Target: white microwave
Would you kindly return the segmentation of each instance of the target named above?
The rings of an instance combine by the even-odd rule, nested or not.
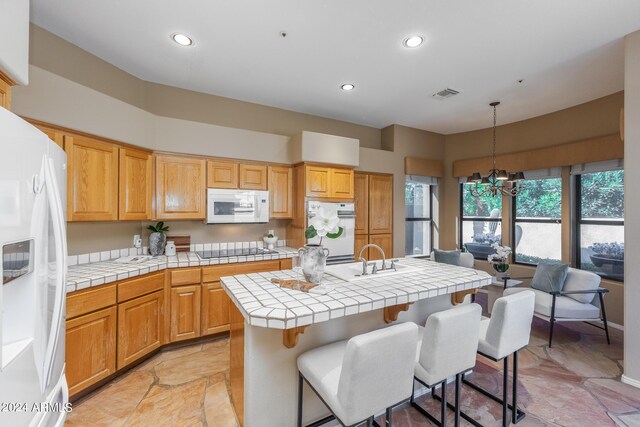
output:
[[[209,188],[207,192],[207,214],[206,223],[210,224],[217,223],[267,223],[269,220],[269,191],[263,191],[244,190],[226,189],[213,189]]]

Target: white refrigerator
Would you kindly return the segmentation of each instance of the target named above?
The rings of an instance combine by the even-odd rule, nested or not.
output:
[[[66,153],[33,126],[5,109],[0,108],[0,248],[2,252],[0,295],[0,339],[2,346],[0,357],[0,426],[62,426],[70,407],[68,403],[68,389],[65,377],[65,316],[67,256],[65,214],[66,198]]]

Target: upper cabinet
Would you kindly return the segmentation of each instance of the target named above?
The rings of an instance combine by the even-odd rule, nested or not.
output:
[[[350,169],[309,165],[305,165],[305,180],[306,196],[316,198],[327,198],[350,199],[354,199],[354,172]]]
[[[207,163],[207,186],[210,188],[233,189],[267,190],[268,186],[267,179],[267,166],[258,164],[245,164],[227,161],[219,161],[209,160]]]
[[[37,128],[45,134],[50,139],[62,148],[64,148],[64,133],[60,130],[43,125],[38,124],[34,124]]]
[[[67,185],[67,221],[108,221],[117,220],[118,216],[118,145],[99,141],[88,137],[72,136],[65,136],[64,142],[67,155],[67,166],[68,170]]]
[[[245,164],[240,164],[239,169],[239,188],[253,190],[267,190],[268,187],[267,182],[267,165]]]
[[[152,155],[148,152],[127,148],[120,148],[119,155],[119,220],[149,220],[152,216]]]
[[[369,234],[369,211],[368,207],[369,203],[369,188],[368,190],[369,175],[360,173],[356,173],[354,177],[354,190],[355,212],[355,234]]]
[[[206,163],[204,159],[183,156],[165,155],[159,155],[155,156],[156,166],[156,219],[204,219],[206,212]]]
[[[270,218],[293,218],[293,171],[291,167],[283,166],[268,166],[270,201]]]
[[[387,175],[369,174],[369,184],[368,182],[369,192],[368,204],[369,214],[369,234],[389,234],[393,232],[393,175]]]
[[[238,187],[239,164],[230,162],[214,161],[211,160],[207,162],[207,186],[210,188],[237,189]]]
[[[7,109],[11,109],[11,91],[12,87],[11,83],[9,79],[4,77],[1,71],[0,74],[0,107],[3,107]]]

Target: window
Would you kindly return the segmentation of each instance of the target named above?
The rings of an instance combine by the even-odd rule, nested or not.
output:
[[[460,247],[473,254],[476,259],[482,259],[486,260],[489,255],[496,251],[490,246],[494,243],[501,243],[502,199],[501,195],[492,196],[490,193],[479,197],[473,196],[470,191],[472,187],[461,183],[461,196]]]
[[[432,249],[432,184],[436,181],[430,177],[407,176],[405,190],[405,204],[406,208],[405,223],[405,254],[408,256],[429,255]]]
[[[624,280],[624,170],[611,170],[601,172],[583,173],[576,176],[576,218],[576,264],[579,268],[595,272],[604,277],[619,280]]]
[[[545,178],[543,179],[528,179],[523,182],[523,191],[513,199],[513,252],[515,262],[535,265],[542,261],[561,261],[561,217],[562,187],[561,178]]]

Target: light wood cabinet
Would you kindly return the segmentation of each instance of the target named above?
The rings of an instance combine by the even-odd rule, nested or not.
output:
[[[206,168],[205,160],[193,157],[164,155],[156,155],[156,219],[204,219],[206,212]]]
[[[196,285],[173,287],[171,289],[171,312],[170,341],[174,342],[199,337],[201,324],[201,285]]]
[[[331,175],[330,179],[331,191],[331,197],[335,198],[354,199],[354,171],[350,169],[343,169],[331,168]]]
[[[118,146],[113,144],[85,137],[67,135],[64,139],[65,149],[67,156],[67,221],[112,221],[118,219]]]
[[[354,191],[355,213],[355,234],[369,234],[369,191],[368,187],[369,177],[367,174],[356,173],[354,177]]]
[[[202,285],[202,326],[201,331],[203,336],[229,330],[229,317],[230,299],[226,293],[221,287],[219,282],[207,283]]]
[[[354,254],[355,259],[356,257],[356,261],[359,261],[358,257],[361,249],[365,245],[369,243],[369,236],[367,235],[355,235]],[[368,248],[363,251],[362,256],[364,259],[369,260],[369,250]]]
[[[231,162],[213,161],[211,160],[207,162],[207,187],[212,188],[235,189],[239,188],[238,182],[239,174],[239,163]]]
[[[331,168],[316,166],[306,166],[305,170],[306,192],[307,197],[330,198],[331,196],[330,180],[331,176]]]
[[[50,139],[62,148],[64,148],[64,133],[57,129],[36,123],[31,123],[46,135]]]
[[[245,164],[240,164],[239,169],[239,189],[260,190],[267,190],[268,187],[267,182],[267,165]]]
[[[11,96],[12,84],[11,80],[7,77],[0,71],[0,107],[3,107],[9,110],[11,109]]]
[[[392,234],[377,234],[375,235],[369,235],[369,243],[377,245],[381,247],[385,254],[385,258],[389,259],[393,257],[393,245]],[[371,260],[381,259],[381,255],[377,250],[369,248],[369,255]]]
[[[120,369],[160,347],[164,341],[164,291],[159,291],[118,304],[118,329],[117,368]]]
[[[389,175],[370,174],[369,177],[369,196],[368,200],[369,218],[369,234],[389,234],[393,232],[393,176]]]
[[[152,155],[148,152],[127,148],[120,148],[119,155],[119,220],[149,220],[152,216]]]
[[[269,174],[270,210],[270,218],[293,218],[293,171],[291,167],[281,166],[268,166]]]
[[[69,394],[73,395],[116,372],[116,305],[66,321],[66,341],[65,345],[66,357],[66,377],[69,388]]]

